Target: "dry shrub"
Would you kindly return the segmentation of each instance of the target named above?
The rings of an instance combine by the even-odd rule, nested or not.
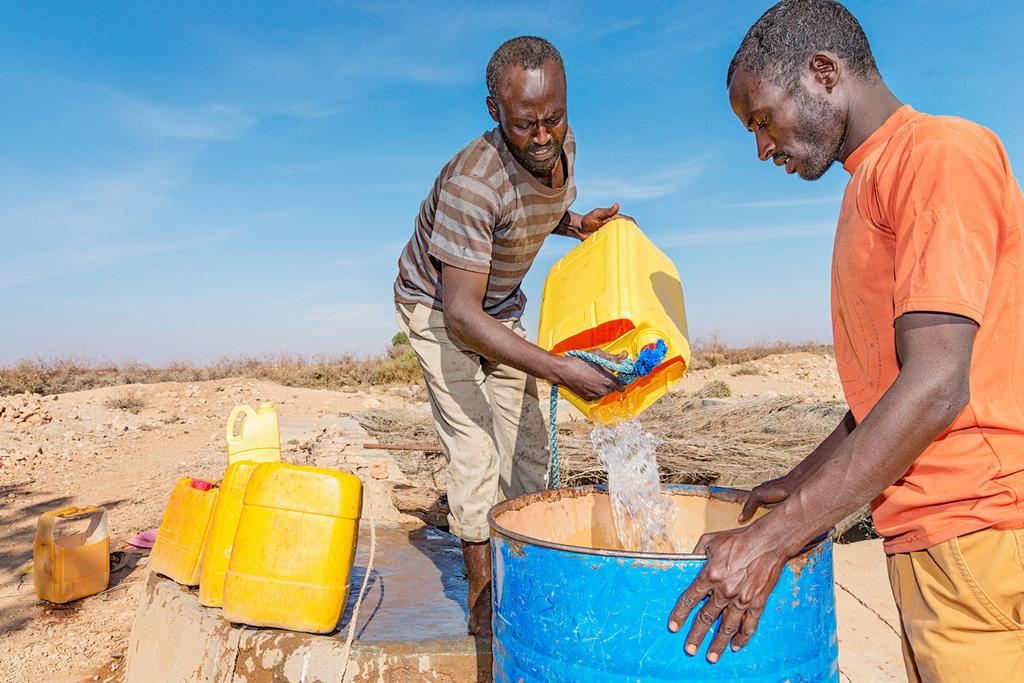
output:
[[[731,372],[731,376],[745,376],[764,375],[765,373],[763,369],[751,363],[744,363]]]
[[[97,364],[70,359],[24,361],[13,367],[0,369],[0,396],[26,392],[47,395],[111,386],[165,382],[195,382],[237,377],[267,380],[290,386],[328,389],[419,382],[422,377],[417,360],[409,347],[397,347],[391,352],[368,358],[358,358],[350,355],[307,357],[285,355],[279,356],[223,358],[206,367],[184,362],[172,363],[163,367],[151,367],[134,361]]]
[[[707,338],[695,340],[692,346],[691,370],[702,370],[722,365],[741,364],[753,362],[771,355],[804,352],[831,356],[835,353],[832,346],[809,341],[800,343],[778,341],[771,342],[767,341],[757,342],[751,345],[739,347],[731,346],[724,342],[715,334]]]
[[[371,379],[371,383],[378,384],[414,383],[422,380],[422,373],[417,356],[409,345],[400,345],[392,348],[391,357],[376,368]]]
[[[147,401],[135,391],[129,391],[112,396],[105,401],[105,406],[112,409],[121,410],[134,414],[138,414],[142,410],[148,405]]]
[[[731,389],[727,383],[721,380],[714,380],[705,384],[701,389],[694,393],[694,396],[698,398],[729,398],[732,394]]]

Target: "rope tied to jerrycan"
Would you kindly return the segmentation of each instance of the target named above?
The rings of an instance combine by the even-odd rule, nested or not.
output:
[[[668,350],[665,341],[659,339],[656,343],[643,348],[635,359],[628,358],[620,362],[606,359],[589,352],[577,350],[569,351],[565,355],[581,359],[606,369],[614,373],[622,384],[627,386],[641,377],[648,375],[665,360]],[[559,488],[561,484],[557,437],[557,410],[559,387],[556,383],[551,389],[549,427],[550,447],[549,488]]]

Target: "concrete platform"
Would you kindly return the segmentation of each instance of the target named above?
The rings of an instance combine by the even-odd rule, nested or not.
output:
[[[318,681],[381,682],[443,681],[465,683],[491,681],[490,642],[466,636],[466,585],[457,538],[430,527],[411,530],[383,527],[378,529],[378,548],[371,580],[360,614],[351,663],[343,679],[344,647],[354,594],[337,632],[322,636],[232,625],[222,618],[220,610],[202,608],[194,591],[151,573],[144,585],[129,645],[126,678],[127,683],[171,681],[230,683],[273,681],[312,683]],[[890,591],[880,540],[835,546],[836,601],[841,679],[846,683],[898,683],[906,680],[900,651],[899,620]],[[366,527],[361,532],[352,586],[358,587],[364,575],[370,536]]]
[[[199,606],[196,589],[187,589],[151,572],[144,585],[129,643],[126,676],[127,683],[153,683],[159,681],[209,681],[215,683],[279,681],[291,683],[386,681],[400,683],[425,681],[490,682],[490,642],[466,636],[466,585],[457,538],[427,526],[410,532],[399,528],[377,529],[377,552],[366,597],[360,611],[350,664],[344,676],[344,644],[357,588],[352,591],[348,610],[335,633],[323,636],[233,625],[222,618],[220,610]],[[369,531],[362,529],[352,584],[358,587],[365,576]]]

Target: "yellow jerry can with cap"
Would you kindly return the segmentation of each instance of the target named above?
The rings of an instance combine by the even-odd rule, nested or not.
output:
[[[200,580],[199,599],[201,604],[208,607],[221,607],[223,600],[223,590],[225,578],[234,539],[242,509],[245,491],[252,474],[259,463],[243,459],[227,467],[214,510],[209,532],[204,547]]]
[[[211,482],[185,477],[178,481],[172,493],[164,513],[150,557],[150,566],[152,570],[186,586],[197,586],[200,582],[201,560],[219,490]]]
[[[37,597],[48,602],[65,603],[99,593],[107,588],[109,580],[109,545],[108,512],[103,508],[91,506],[82,508],[72,507],[44,512],[39,518],[34,542],[33,563],[34,585]],[[62,533],[61,526],[77,523],[89,522],[84,530],[71,533]]]
[[[607,423],[634,417],[651,405],[683,376],[691,361],[682,287],[678,272],[671,260],[654,245],[631,220],[617,219],[608,223],[553,265],[546,279],[541,306],[538,345],[559,355],[574,350],[601,349],[615,355],[624,352],[635,359],[643,349],[664,339],[668,350],[666,357],[649,375],[639,378],[622,392],[614,392],[598,401],[588,402],[562,387],[563,395],[592,420]]]
[[[279,462],[281,458],[280,436],[278,414],[272,403],[266,402],[261,404],[255,409],[248,405],[235,406],[229,416],[226,428],[226,437],[228,452],[228,464],[243,460],[258,462]]]
[[[328,633],[335,629],[346,605],[357,540],[362,501],[362,487],[359,478],[335,470],[278,463],[263,463],[254,470],[247,486],[230,556],[223,592],[223,614],[231,622],[263,627],[272,627],[312,633]]]

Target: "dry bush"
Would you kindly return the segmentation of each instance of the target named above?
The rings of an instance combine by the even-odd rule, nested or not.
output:
[[[771,355],[804,352],[833,356],[834,352],[832,345],[810,342],[796,343],[780,341],[770,342],[764,341],[741,347],[731,346],[724,342],[716,335],[707,338],[695,340],[692,346],[691,370],[701,370],[723,365],[742,364],[756,361]]]
[[[721,380],[714,380],[705,384],[701,389],[694,393],[694,396],[698,398],[729,398],[732,394],[731,389],[727,383]]]
[[[747,376],[764,375],[765,373],[763,369],[751,363],[744,363],[731,372],[731,376]]]
[[[105,401],[104,405],[109,408],[126,411],[132,414],[137,414],[148,405],[147,401],[135,391],[128,391],[126,392],[112,396]]]
[[[417,359],[409,347],[366,359],[347,355],[307,358],[300,356],[280,356],[223,358],[208,366],[199,366],[189,363],[175,363],[156,368],[135,362],[94,364],[69,359],[24,361],[13,367],[0,369],[0,396],[26,392],[48,395],[111,386],[165,382],[198,382],[234,377],[268,380],[289,386],[331,389],[376,385],[420,382],[422,377]]]

